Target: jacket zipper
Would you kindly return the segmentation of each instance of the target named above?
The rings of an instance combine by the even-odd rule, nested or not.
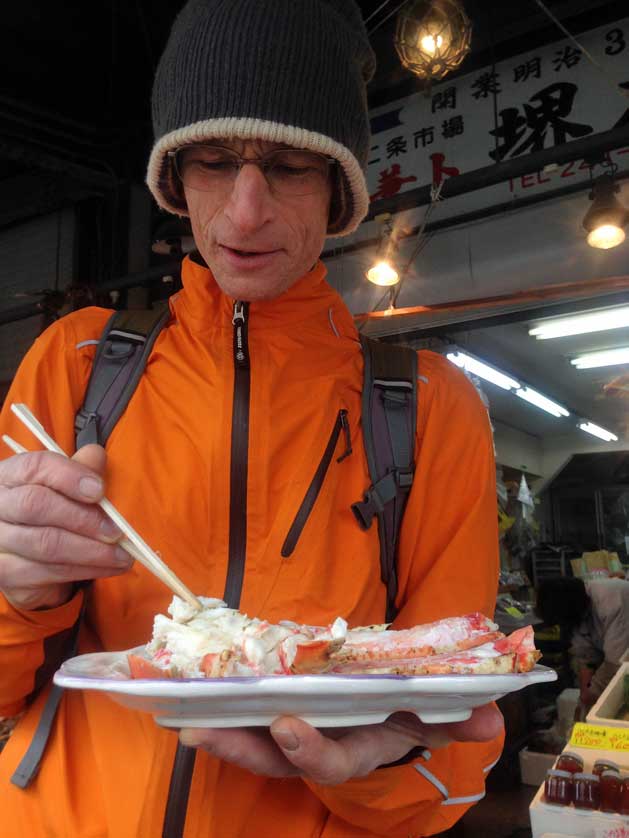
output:
[[[246,556],[248,447],[250,391],[250,370],[247,326],[248,304],[237,300],[234,304],[232,323],[233,327],[234,385],[233,398],[230,471],[229,547],[227,576],[223,598],[229,607],[237,609],[240,601]],[[196,750],[178,743],[171,779],[163,827],[162,838],[182,838],[185,826],[189,793],[194,769]]]
[[[345,450],[341,456],[336,459],[340,462],[352,453],[349,424],[347,418],[347,410],[341,409],[338,413],[333,429],[322,457],[310,485],[298,510],[281,549],[281,557],[286,558],[292,554],[316,501],[331,462],[340,435],[343,430],[345,437]]]
[[[250,396],[250,363],[248,341],[248,315],[249,303],[236,300],[234,304],[232,322],[233,328],[234,387],[233,396],[230,473],[229,543],[227,576],[223,598],[229,607],[237,609],[239,606],[243,582],[246,557],[247,529],[247,488]]]

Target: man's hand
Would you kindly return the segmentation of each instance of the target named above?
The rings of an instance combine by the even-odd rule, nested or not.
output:
[[[70,599],[74,582],[124,573],[131,566],[132,560],[126,552],[115,544],[122,535],[96,504],[104,495],[102,475],[105,470],[106,454],[101,446],[89,445],[80,449],[71,460],[54,453],[41,451],[16,455],[0,462],[0,590],[15,607],[30,610],[57,607]]]
[[[274,777],[300,776],[322,785],[337,785],[355,777],[366,776],[378,767],[401,759],[416,745],[435,750],[453,741],[488,741],[499,735],[503,729],[502,715],[492,704],[475,709],[468,721],[443,724],[423,724],[413,713],[396,713],[381,724],[348,728],[318,730],[295,717],[280,717],[269,728],[217,729],[183,729],[180,733],[181,744],[202,748],[218,758],[235,764],[256,774]]]

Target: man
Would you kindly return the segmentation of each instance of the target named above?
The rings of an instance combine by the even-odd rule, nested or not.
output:
[[[579,680],[581,702],[587,709],[595,703],[618,670],[622,656],[629,648],[629,582],[618,578],[603,578],[584,581],[580,578],[560,577],[546,580],[540,584],[537,596],[537,611],[547,625],[558,624],[566,629],[571,642],[570,651]]]
[[[250,615],[324,625],[339,614],[356,626],[382,622],[387,592],[380,579],[378,528],[361,531],[349,509],[370,483],[361,434],[362,353],[351,315],[327,283],[319,258],[326,234],[345,234],[357,228],[369,201],[363,172],[369,143],[364,84],[373,73],[373,57],[358,8],[346,0],[191,0],[179,16],[158,70],[153,95],[156,140],[146,180],[161,207],[190,216],[198,252],[182,263],[183,291],[171,300],[171,321],[161,333],[133,398],[104,449],[86,445],[69,461],[48,453],[23,454],[0,462],[0,662],[3,669],[0,714],[26,712],[0,759],[3,822],[18,836],[160,836],[178,737],[144,715],[122,710],[104,696],[76,691],[64,694],[37,780],[25,792],[9,783],[40,716],[46,692],[30,702],[46,650],[75,621],[86,594],[79,581],[93,579],[78,651],[127,649],[149,639],[153,615],[166,609],[170,593],[115,545],[119,536],[94,505],[104,492],[192,590],[203,595],[224,597]],[[500,754],[502,726],[499,711],[487,706],[457,725],[423,725],[411,714],[396,714],[383,724],[342,731],[317,731],[296,718],[279,718],[269,730],[183,730],[180,742],[197,748],[184,835],[223,838],[359,838],[432,835],[447,828],[484,792],[484,776]],[[485,410],[465,376],[440,356],[422,352],[417,437],[418,467],[401,531],[398,560],[400,628],[456,614],[493,610],[497,581],[497,543],[491,433]],[[73,417],[82,403],[97,340],[110,312],[92,307],[62,318],[34,344],[19,372],[7,402],[26,402],[65,450],[74,451]],[[0,428],[31,448],[33,442],[5,407]],[[166,834],[180,834],[183,803],[168,808]],[[323,474],[324,452],[331,443],[335,452]]]

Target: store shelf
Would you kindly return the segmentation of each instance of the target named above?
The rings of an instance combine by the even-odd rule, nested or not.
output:
[[[546,579],[559,577],[568,575],[569,561],[573,556],[573,552],[563,549],[556,551],[545,549],[534,549],[531,554],[531,568],[533,579],[533,585],[536,589],[540,582]]]

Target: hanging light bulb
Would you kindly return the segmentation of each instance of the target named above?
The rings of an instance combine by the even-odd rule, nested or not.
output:
[[[587,241],[590,246],[601,249],[610,249],[622,243],[625,239],[625,233],[624,228],[629,220],[629,212],[623,207],[615,196],[619,189],[612,176],[605,174],[596,179],[589,197],[592,203],[583,220],[583,226],[588,233]]]
[[[399,280],[399,276],[396,270],[386,261],[379,261],[367,271],[367,279],[374,284],[382,286],[391,286],[397,284]]]
[[[411,0],[403,8],[398,17],[395,39],[395,46],[403,66],[422,79],[439,80],[452,70],[459,66],[471,48],[471,24],[459,0]]]
[[[384,213],[374,219],[382,223],[382,231],[374,264],[367,270],[366,277],[371,283],[381,286],[393,286],[399,282],[399,275],[394,265],[394,260],[397,249],[397,240],[391,219],[391,213]]]

